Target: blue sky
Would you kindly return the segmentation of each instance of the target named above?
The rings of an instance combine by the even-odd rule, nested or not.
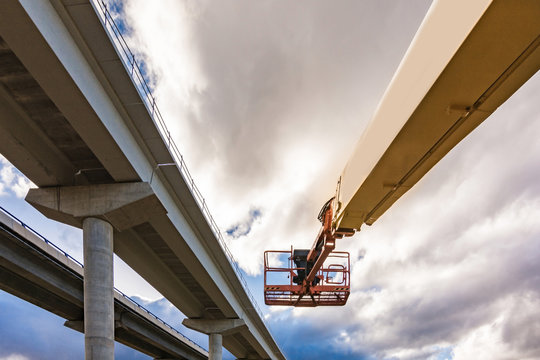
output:
[[[159,7],[146,0],[126,0],[121,8],[128,40],[147,67],[162,114],[209,205],[266,316],[266,320],[279,345],[290,359],[390,359],[394,360],[540,359],[540,314],[540,181],[540,111],[538,99],[540,76],[536,75],[457,147],[371,227],[337,244],[339,250],[350,251],[352,260],[352,292],[347,306],[336,308],[295,309],[262,305],[262,254],[264,250],[309,247],[318,230],[317,212],[334,191],[336,180],[430,5],[430,0],[317,2],[161,0]],[[62,327],[63,320],[0,291],[0,360],[55,358],[82,358],[82,335]],[[77,257],[81,259],[81,231],[46,220],[22,201],[28,183],[4,161],[0,163],[0,204]],[[120,261],[116,262],[115,285],[180,329],[181,315]],[[118,346],[118,358],[136,358],[133,352]],[[189,332],[188,336],[206,347],[206,337]]]

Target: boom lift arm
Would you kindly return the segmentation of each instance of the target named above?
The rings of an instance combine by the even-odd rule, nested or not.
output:
[[[311,284],[314,284],[317,274],[330,254],[335,248],[335,243],[336,239],[340,239],[344,236],[351,236],[355,233],[354,229],[340,229],[337,231],[332,227],[333,221],[335,198],[332,198],[325,203],[318,216],[318,220],[323,224],[306,258],[308,269],[311,268],[305,279],[303,280],[302,287],[305,292],[309,292]]]

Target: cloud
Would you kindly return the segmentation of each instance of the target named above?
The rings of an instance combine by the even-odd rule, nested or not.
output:
[[[14,167],[9,163],[7,159],[0,154],[0,196],[5,196],[11,193],[15,195],[18,198],[24,198],[31,187],[37,187]]]
[[[31,359],[25,356],[18,354],[10,354],[10,355],[2,357],[0,357],[0,360],[31,360]]]
[[[481,360],[496,359],[538,359],[540,355],[540,346],[538,342],[539,330],[539,316],[538,311],[540,300],[537,294],[523,294],[518,297],[508,300],[508,307],[490,322],[476,328],[461,342],[454,349],[454,360],[463,360],[473,358]],[[527,329],[526,333],[523,329]]]
[[[288,359],[303,359],[307,358],[316,360],[331,359],[339,360],[344,359],[356,359],[361,360],[374,358],[370,354],[361,350],[350,348],[350,341],[356,341],[353,339],[348,340],[348,329],[345,327],[323,326],[313,326],[313,320],[309,317],[288,317],[283,313],[278,313],[279,316],[271,316],[267,321],[272,329],[272,333],[276,340]],[[317,316],[316,322],[321,325],[330,323],[326,317]]]

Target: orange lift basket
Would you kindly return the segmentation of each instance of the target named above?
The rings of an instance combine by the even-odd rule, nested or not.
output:
[[[336,239],[355,234],[353,229],[340,229],[336,230],[332,228],[334,197],[323,206],[318,218],[323,225],[311,249],[298,249],[287,251],[268,250],[264,254],[264,296],[266,305],[280,305],[302,307],[329,306],[336,306],[345,305],[350,293],[350,256],[348,252],[334,251]]]

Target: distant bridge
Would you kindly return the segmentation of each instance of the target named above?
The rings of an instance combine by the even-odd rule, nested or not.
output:
[[[49,241],[9,213],[0,207],[0,285],[1,289],[66,319],[65,326],[83,332],[83,270],[82,265],[66,253],[60,250]],[[208,359],[208,352],[184,336],[122,293],[116,290],[114,297],[115,340],[157,359]]]

